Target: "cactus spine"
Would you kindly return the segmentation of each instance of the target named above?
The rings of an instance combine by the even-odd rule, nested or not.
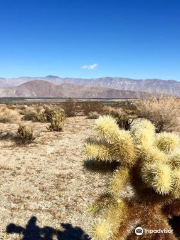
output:
[[[129,131],[119,129],[115,119],[109,116],[104,116],[96,120],[96,124],[97,138],[88,140],[85,145],[85,153],[88,159],[98,160],[101,164],[117,162],[117,167],[112,173],[108,189],[108,204],[104,204],[102,200],[97,208],[97,202],[93,205],[97,211],[94,211],[95,217],[92,233],[95,240],[118,240],[143,239],[136,236],[134,230],[138,225],[148,229],[163,229],[171,230],[171,226],[168,224],[169,218],[179,214],[180,212],[180,139],[178,135],[164,132],[159,134],[155,132],[155,126],[149,121],[145,119],[135,122]],[[148,240],[152,239],[178,239],[175,235],[171,234],[162,235],[162,238],[155,234],[150,236],[147,232],[143,237]],[[126,190],[128,185],[133,189],[131,196],[127,196],[121,193]],[[174,209],[173,213],[169,214],[171,209]],[[179,206],[177,208],[177,201],[179,202]]]

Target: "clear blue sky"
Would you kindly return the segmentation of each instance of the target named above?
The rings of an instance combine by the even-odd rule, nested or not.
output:
[[[180,80],[180,0],[0,0],[0,77],[38,76],[55,75],[63,77],[83,77],[88,78],[106,76],[113,76],[137,78],[159,78]]]

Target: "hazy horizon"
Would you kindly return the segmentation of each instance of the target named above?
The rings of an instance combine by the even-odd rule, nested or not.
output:
[[[26,76],[10,77],[4,77],[0,76],[0,78],[5,79],[11,79],[28,78],[40,78],[55,77],[65,79],[71,78],[78,79],[91,79],[108,78],[120,78],[124,79],[141,80],[158,80],[171,81],[175,81],[179,82],[180,80],[176,79],[166,79],[154,77],[152,78],[135,78],[131,77],[117,76],[104,76],[88,78],[84,77],[85,78],[81,77],[73,77],[65,76],[65,77],[53,75],[51,74],[44,76]]]

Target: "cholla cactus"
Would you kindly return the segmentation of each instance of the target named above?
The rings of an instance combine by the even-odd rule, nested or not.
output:
[[[40,122],[51,122],[53,116],[55,112],[56,111],[46,106],[44,106],[42,111],[36,113],[36,119]]]
[[[17,142],[17,144],[30,144],[35,138],[33,133],[33,129],[32,128],[28,128],[24,125],[19,125],[19,127],[16,134],[15,138]]]
[[[52,131],[58,131],[58,132],[62,131],[62,129],[65,119],[65,115],[64,111],[54,111],[52,115],[52,117],[50,121],[50,125],[49,125],[48,129]]]
[[[171,227],[168,221],[175,216],[180,215],[180,137],[174,133],[168,133],[164,132],[157,134],[154,126],[149,120],[142,120],[135,122],[129,131],[120,130],[114,118],[108,116],[104,116],[99,118],[96,122],[97,139],[88,139],[85,145],[85,153],[88,160],[94,159],[99,161],[103,164],[117,162],[119,163],[113,173],[109,183],[108,193],[98,199],[92,208],[95,215],[95,220],[92,233],[95,240],[123,240],[142,239],[150,240],[163,239],[170,240],[180,239],[171,232]],[[165,229],[170,233],[152,233],[146,232],[142,235],[136,235],[134,229],[139,226],[148,230]],[[130,194],[124,194],[128,188],[132,189]]]

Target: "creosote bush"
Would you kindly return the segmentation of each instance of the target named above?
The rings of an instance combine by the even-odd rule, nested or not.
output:
[[[179,136],[174,133],[163,132],[159,133],[155,133],[155,126],[149,121],[144,119],[137,121],[131,127],[129,131],[119,128],[115,119],[110,116],[104,116],[96,120],[96,124],[97,138],[88,140],[85,145],[85,152],[87,159],[100,162],[102,165],[107,163],[111,164],[118,163],[116,169],[112,171],[112,175],[109,182],[107,192],[98,198],[91,207],[91,212],[94,214],[95,218],[92,230],[93,239],[98,240],[133,240],[137,239],[152,240],[175,240],[179,239],[180,235],[175,235],[172,231],[169,221],[175,216],[180,215],[180,140]],[[152,230],[159,229],[165,229],[169,232],[160,234],[144,232],[143,235],[135,235],[135,228],[139,226],[143,228]]]
[[[180,105],[176,98],[170,97],[163,97],[159,98],[155,97],[154,98],[141,100],[139,104],[137,104],[137,106],[139,113],[139,117],[145,118],[149,120],[154,124],[156,128],[156,132],[169,131],[176,131],[180,129],[179,121],[180,113]]]
[[[56,110],[58,111],[54,111],[51,118],[49,127],[47,128],[51,131],[62,131],[62,130],[64,123],[65,119],[65,115],[64,111],[60,111]]]
[[[21,145],[30,144],[35,138],[33,133],[33,129],[31,128],[26,127],[28,126],[23,125],[19,125],[19,128],[18,129],[15,137],[17,144],[23,144]]]

